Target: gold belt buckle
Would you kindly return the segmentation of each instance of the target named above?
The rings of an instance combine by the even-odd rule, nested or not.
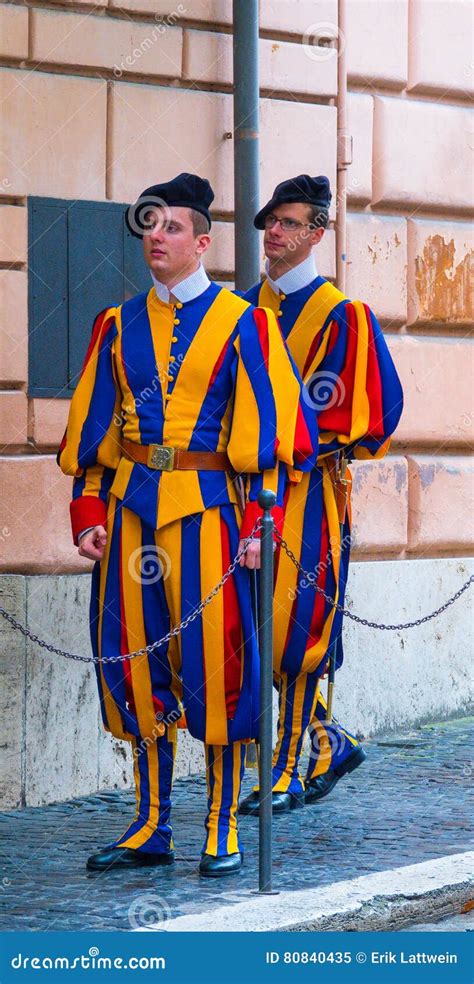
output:
[[[173,447],[158,445],[149,445],[147,466],[155,470],[172,471],[174,467],[174,458],[175,450]]]

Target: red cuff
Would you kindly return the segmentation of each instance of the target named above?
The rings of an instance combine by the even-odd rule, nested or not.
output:
[[[240,538],[244,539],[250,535],[255,524],[258,518],[263,516],[263,510],[255,499],[254,501],[247,502],[242,519],[240,529]],[[283,522],[283,507],[276,505],[271,511],[274,520],[275,526],[279,533],[282,534]],[[259,529],[254,535],[258,538],[262,537]]]
[[[94,496],[81,496],[76,499],[72,500],[70,504],[70,514],[74,545],[78,546],[78,536],[80,532],[88,527],[99,525],[106,526],[107,510],[106,503],[101,499]]]

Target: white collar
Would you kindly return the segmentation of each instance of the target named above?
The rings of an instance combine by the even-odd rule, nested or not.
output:
[[[318,276],[314,256],[312,252],[308,257],[296,266],[290,269],[276,280],[272,280],[269,275],[269,260],[267,259],[265,264],[265,268],[267,280],[272,290],[277,294],[281,292],[285,294],[290,294],[307,286]]]
[[[192,300],[200,295],[207,289],[211,282],[208,277],[202,263],[200,263],[198,269],[175,285],[170,292],[167,286],[160,282],[154,275],[152,271],[150,271],[158,298],[165,303],[169,303],[171,293],[182,303]]]

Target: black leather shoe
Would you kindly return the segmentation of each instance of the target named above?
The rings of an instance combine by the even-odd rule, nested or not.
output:
[[[272,815],[286,814],[293,809],[302,808],[305,804],[305,792],[295,794],[287,792],[274,792],[272,795]],[[237,813],[244,815],[258,816],[260,805],[260,795],[257,790],[241,802]]]
[[[217,857],[206,854],[203,855],[199,867],[199,872],[202,877],[222,877],[240,872],[243,861],[243,854],[238,852],[228,855]]]
[[[175,859],[174,850],[167,853],[151,853],[129,848],[122,848],[112,847],[94,854],[89,857],[86,867],[90,870],[109,870],[117,868],[132,868],[157,865],[169,865],[173,863]]]
[[[336,784],[344,775],[353,771],[365,760],[367,756],[362,746],[358,746],[351,754],[341,765],[334,769],[330,769],[325,773],[310,780],[306,784],[306,788],[305,801],[307,805],[318,801],[328,795],[332,790]]]

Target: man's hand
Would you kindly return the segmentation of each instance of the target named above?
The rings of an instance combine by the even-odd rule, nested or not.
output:
[[[80,556],[96,561],[102,560],[104,552],[107,536],[106,530],[102,525],[98,525],[86,533],[79,541],[78,552]]]
[[[253,538],[249,544],[245,552],[241,557],[239,563],[241,567],[245,566],[250,569],[260,569],[261,543],[260,539]],[[239,552],[243,547],[245,540],[241,539],[239,542]]]

